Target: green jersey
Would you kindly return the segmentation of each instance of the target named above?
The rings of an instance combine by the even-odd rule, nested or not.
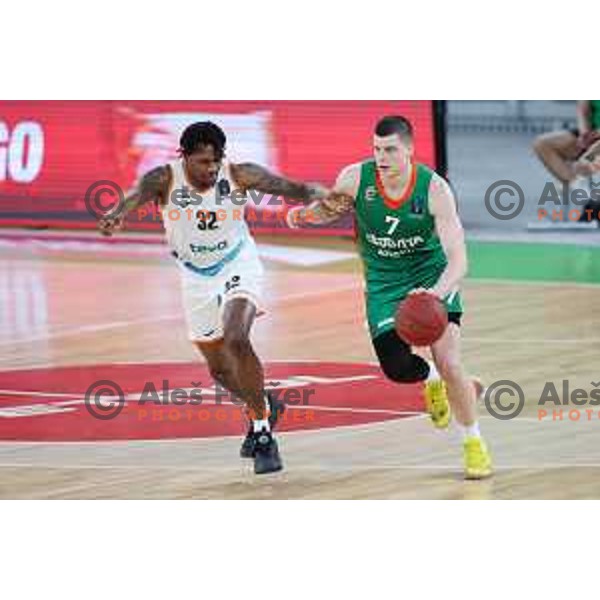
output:
[[[394,327],[394,318],[398,304],[415,288],[431,288],[436,284],[447,265],[447,259],[436,231],[434,218],[429,209],[429,188],[434,172],[425,165],[415,163],[407,190],[402,198],[395,200],[387,197],[373,160],[362,163],[359,188],[355,204],[357,243],[364,270],[366,286],[367,314],[371,335],[375,337]],[[449,312],[462,312],[460,294],[454,292],[444,298]]]

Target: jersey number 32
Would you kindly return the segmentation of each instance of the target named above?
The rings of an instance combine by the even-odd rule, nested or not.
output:
[[[197,212],[197,217],[198,221],[197,225],[198,229],[202,231],[218,229],[217,218],[216,212],[212,211],[201,211],[203,210]]]

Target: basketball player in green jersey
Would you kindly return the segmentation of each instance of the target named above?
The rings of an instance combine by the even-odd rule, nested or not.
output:
[[[374,133],[374,159],[348,166],[342,170],[332,192],[324,199],[291,209],[287,216],[290,226],[297,227],[307,223],[329,223],[354,209],[358,249],[363,263],[366,288],[366,309],[370,335],[383,372],[390,379],[399,383],[425,382],[426,406],[435,427],[446,428],[450,420],[450,407],[463,431],[465,476],[470,479],[484,478],[492,474],[491,457],[479,431],[476,413],[476,398],[482,387],[466,376],[460,360],[460,325],[463,309],[458,285],[468,269],[463,229],[457,213],[454,196],[446,181],[424,165],[413,161],[413,134],[411,124],[403,117],[389,116],[379,120]],[[425,291],[443,300],[448,312],[449,324],[441,339],[431,346],[433,365],[414,353],[395,331],[394,319],[398,306],[408,295],[419,291]]]

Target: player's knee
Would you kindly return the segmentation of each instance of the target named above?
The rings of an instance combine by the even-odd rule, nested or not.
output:
[[[398,336],[394,331],[389,331],[373,339],[373,345],[379,361],[380,366],[385,376],[392,381],[399,383],[413,383],[424,380],[427,376],[428,372],[428,367],[426,362],[420,357],[412,353],[410,347],[403,341]]]
[[[236,356],[241,356],[248,353],[251,350],[249,338],[245,333],[237,331],[230,332],[226,332],[224,338],[224,342],[227,352]]]
[[[414,355],[404,356],[394,356],[380,357],[380,365],[384,374],[388,379],[397,383],[414,383],[425,380],[427,374],[427,368],[425,362],[421,358],[422,365],[419,360],[420,357]]]
[[[423,379],[414,371],[402,369],[399,365],[382,365],[382,370],[386,378],[396,383],[415,383]]]
[[[210,374],[214,381],[223,386],[226,387],[231,380],[233,372],[231,367],[224,361],[220,361],[216,363],[209,364],[209,370]]]

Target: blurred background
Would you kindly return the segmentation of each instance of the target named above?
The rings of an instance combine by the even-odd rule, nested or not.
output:
[[[37,102],[0,102],[0,227],[26,227],[38,229],[94,229],[96,220],[85,211],[85,191],[98,180],[115,181],[125,190],[132,186],[141,173],[174,157],[179,133],[190,121],[211,119],[219,123],[228,134],[230,159],[252,160],[293,177],[330,184],[342,166],[369,156],[372,127],[377,118],[386,113],[401,113],[410,118],[415,126],[417,159],[447,173],[458,194],[464,224],[473,238],[585,243],[598,244],[597,227],[577,228],[563,225],[531,228],[536,218],[536,202],[551,177],[531,149],[535,137],[546,132],[576,128],[576,101],[483,101],[243,102],[69,101]],[[504,221],[495,220],[485,208],[484,199],[487,188],[498,180],[514,180],[524,191],[527,205],[517,218]],[[276,232],[284,224],[266,218],[252,225],[257,231]],[[131,230],[159,231],[161,223],[149,216],[144,223],[131,223]],[[350,221],[322,233],[350,235]],[[590,185],[584,180],[577,185]]]
[[[544,133],[573,130],[577,128],[576,101],[451,101],[447,103],[447,153],[450,178],[458,194],[464,225],[474,239],[518,240],[545,242],[599,244],[600,238],[597,221],[588,227],[579,227],[568,219],[541,222],[537,214],[538,202],[546,185],[555,181],[533,151],[532,144],[537,137]],[[522,188],[525,196],[525,206],[522,212],[513,219],[502,221],[493,218],[484,207],[485,190],[497,180],[512,180]],[[582,177],[571,184],[589,192],[590,180]]]

